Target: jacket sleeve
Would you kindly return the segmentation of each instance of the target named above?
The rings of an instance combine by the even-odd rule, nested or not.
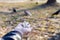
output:
[[[22,38],[22,37],[19,33],[15,31],[12,31],[8,33],[2,37],[2,39],[7,40],[21,40]]]

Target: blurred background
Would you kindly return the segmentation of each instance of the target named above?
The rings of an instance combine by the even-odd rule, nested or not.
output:
[[[17,26],[17,24],[21,22],[21,19],[26,19],[26,21],[30,22],[31,26],[32,27],[36,27],[32,29],[34,30],[33,31],[27,35],[25,35],[23,36],[23,40],[26,40],[27,37],[27,40],[49,40],[47,39],[55,35],[60,32],[60,14],[56,15],[55,14],[53,18],[50,18],[52,14],[59,10],[60,10],[60,0],[0,0],[0,37],[1,37],[12,30],[13,29]],[[25,15],[24,10],[28,10],[32,15],[33,16],[25,16],[24,13]],[[14,13],[15,12],[11,13],[13,9],[14,7],[17,11],[18,12]]]

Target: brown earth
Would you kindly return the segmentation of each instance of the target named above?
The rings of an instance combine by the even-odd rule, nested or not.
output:
[[[18,5],[16,6],[16,4],[14,6],[11,5],[9,6],[9,4],[8,4],[5,6],[5,5],[0,5],[0,13],[2,9],[2,12],[7,12],[7,11],[9,12],[9,9],[10,9],[12,8],[15,7],[16,9],[19,10],[19,9],[22,10],[22,9],[27,9],[27,8],[29,9],[30,8],[31,10],[27,10],[30,11],[32,13],[32,16],[25,16],[23,15],[25,13],[22,11],[21,12],[18,12],[13,14],[5,14],[5,13],[2,13],[0,14],[0,37],[1,37],[6,34],[7,32],[11,31],[14,27],[16,27],[17,24],[19,23],[21,18],[23,18],[26,19],[26,21],[30,22],[31,25],[31,27],[34,27],[33,31],[27,35],[25,35],[25,37],[23,36],[25,39],[24,39],[25,40],[26,38],[25,37],[27,37],[28,38],[28,40],[47,40],[49,38],[57,34],[56,33],[60,32],[60,14],[56,16],[55,14],[55,18],[49,18],[52,15],[52,13],[56,12],[60,8],[60,6],[57,5],[49,6],[44,8],[40,8],[39,6],[37,10],[37,7],[34,6],[37,6],[42,4],[39,4],[37,5],[37,4],[32,3],[28,5],[27,4],[24,5],[24,4],[18,6]],[[11,22],[11,24],[9,24],[9,20]],[[36,9],[31,9],[31,8],[34,8],[35,7]],[[30,7],[31,6],[31,7]],[[22,15],[22,16],[21,16]],[[8,22],[7,22],[8,21]]]

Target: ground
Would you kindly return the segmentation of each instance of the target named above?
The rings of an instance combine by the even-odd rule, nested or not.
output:
[[[60,14],[56,16],[55,14],[55,18],[49,18],[52,15],[52,13],[56,12],[60,7],[59,3],[58,5],[53,5],[53,6],[44,6],[43,8],[42,5],[43,3],[35,4],[35,3],[15,3],[15,4],[0,3],[0,37],[1,37],[6,34],[8,32],[15,28],[18,23],[20,22],[20,19],[26,19],[26,21],[30,22],[31,25],[31,27],[35,27],[33,28],[32,32],[27,35],[23,36],[23,39],[25,40],[26,38],[25,37],[27,37],[28,40],[47,40],[49,38],[57,34],[56,33],[59,33],[60,32]],[[13,14],[9,14],[10,11],[12,11],[10,10],[11,8],[15,7],[17,10],[19,10],[19,12]],[[27,10],[30,11],[32,13],[32,16],[25,16],[23,15],[25,13],[22,11]],[[6,14],[5,12],[7,12]],[[5,4],[3,5],[3,4]],[[24,9],[22,10],[22,9]],[[9,10],[10,10],[10,11]],[[8,12],[7,12],[8,11]],[[10,22],[10,23],[9,22]],[[25,39],[24,38],[25,38]]]

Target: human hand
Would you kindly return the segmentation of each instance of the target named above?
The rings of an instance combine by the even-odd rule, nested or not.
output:
[[[27,34],[27,33],[31,32],[32,28],[29,23],[30,22],[25,22],[27,21],[20,23],[16,26],[14,30],[18,31],[19,32],[23,35],[23,34]]]

